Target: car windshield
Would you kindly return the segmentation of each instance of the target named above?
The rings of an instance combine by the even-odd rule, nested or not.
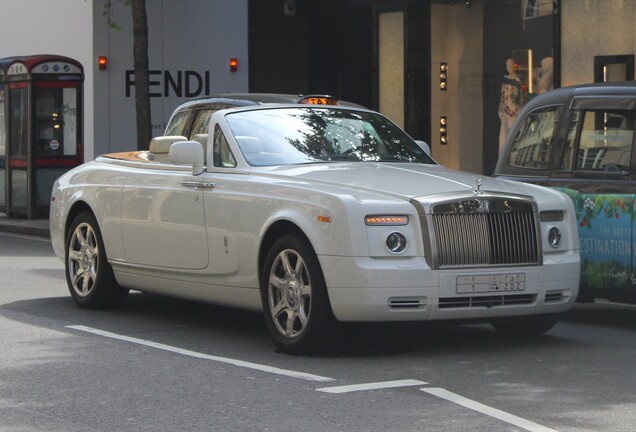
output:
[[[419,145],[400,129],[384,117],[374,113],[353,111],[331,108],[299,108],[301,107],[246,111],[228,114],[226,118],[232,132],[247,162],[254,166],[264,166],[327,162],[336,161],[361,162],[402,162],[434,164],[432,160]]]

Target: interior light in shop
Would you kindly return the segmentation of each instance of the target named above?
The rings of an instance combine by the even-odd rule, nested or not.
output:
[[[448,121],[447,116],[440,116],[439,122],[440,138],[440,144],[443,145],[447,145],[448,143]]]
[[[440,63],[440,82],[439,86],[441,91],[446,91],[447,89],[448,68],[448,67],[447,63]]]

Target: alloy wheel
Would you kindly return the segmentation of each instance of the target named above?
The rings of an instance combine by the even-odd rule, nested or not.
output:
[[[68,270],[73,290],[81,297],[85,297],[89,295],[96,281],[98,269],[99,251],[96,235],[92,227],[87,223],[81,223],[74,230],[69,244],[68,259]]]
[[[310,277],[305,263],[301,255],[293,249],[287,249],[280,252],[275,259],[271,267],[268,286],[268,302],[272,319],[278,332],[285,337],[291,339],[299,337],[305,329],[309,320],[312,290]]]

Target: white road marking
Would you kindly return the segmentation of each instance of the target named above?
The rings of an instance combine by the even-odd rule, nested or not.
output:
[[[327,377],[273,367],[265,365],[234,359],[209,355],[150,341],[117,334],[81,325],[65,326],[67,328],[149,347],[200,359],[212,361],[288,377],[320,382],[328,382],[335,381],[335,379]],[[441,388],[423,388],[419,390],[500,420],[531,432],[558,432],[555,430],[466,398]],[[427,382],[410,379],[320,388],[315,390],[326,393],[337,394],[380,389],[427,385]]]
[[[268,373],[311,381],[326,382],[335,381],[332,378],[278,368],[260,364],[234,359],[209,355],[197,352],[150,341],[117,334],[89,327],[78,325],[66,326],[67,328],[115,339],[137,344],[200,359],[218,362]]]
[[[491,407],[482,404],[466,398],[441,388],[421,388],[422,391],[465,407],[521,428],[531,432],[557,432],[556,430],[543,426],[533,422]]]
[[[318,391],[335,394],[381,389],[425,385],[429,383],[421,381],[408,379],[406,380],[402,380],[379,382],[362,384],[331,387],[320,388],[316,389]]]

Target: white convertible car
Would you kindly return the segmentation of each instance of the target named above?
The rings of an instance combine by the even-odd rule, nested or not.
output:
[[[266,324],[274,340],[291,352],[310,351],[330,342],[339,321],[393,322],[398,321],[451,320],[490,322],[499,331],[516,334],[541,334],[554,326],[560,313],[569,309],[577,297],[580,263],[575,215],[571,199],[555,190],[448,170],[432,161],[426,144],[416,142],[378,112],[332,106],[268,105],[221,110],[211,116],[207,140],[188,141],[183,137],[166,136],[154,139],[149,151],[106,154],[63,175],[53,187],[51,209],[51,237],[55,253],[64,261],[70,294],[80,307],[99,308],[120,305],[130,289],[264,312]]]

